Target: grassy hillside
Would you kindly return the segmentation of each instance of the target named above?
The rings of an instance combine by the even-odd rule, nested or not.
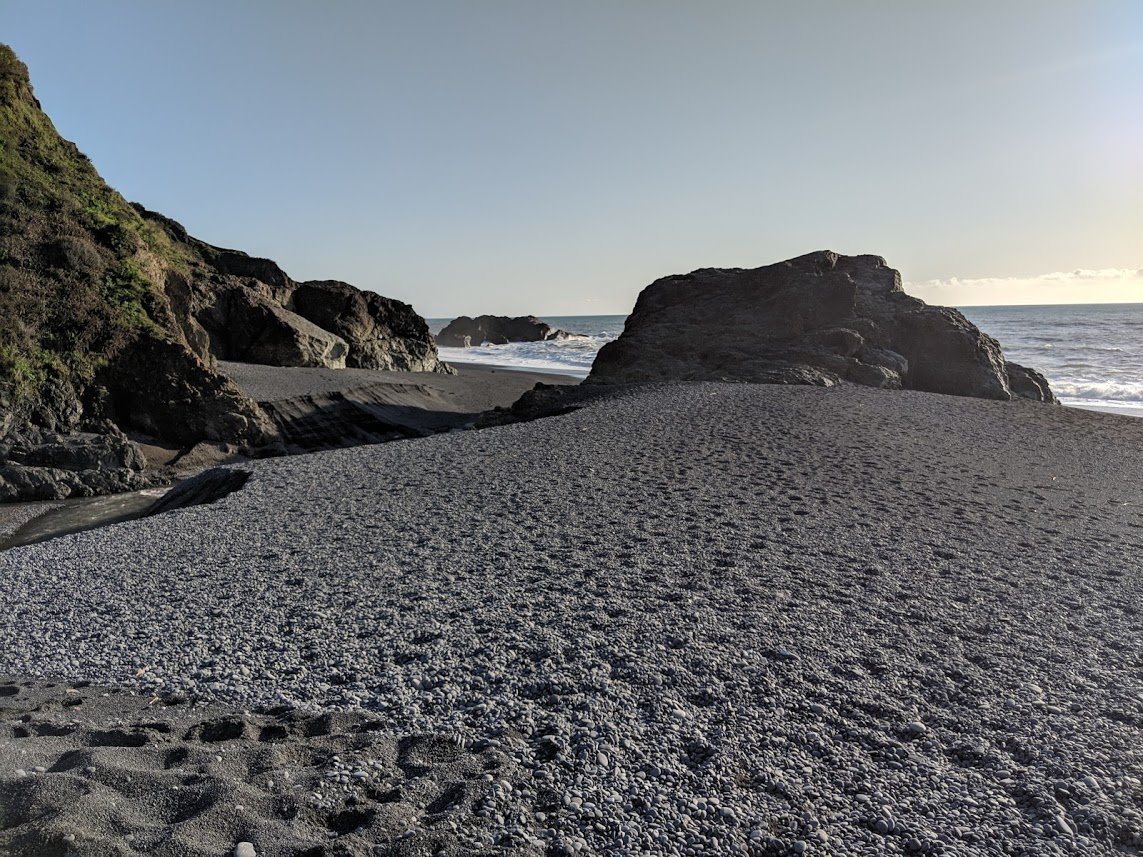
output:
[[[53,376],[81,386],[127,344],[144,334],[165,339],[174,328],[160,285],[167,269],[185,264],[165,234],[144,220],[120,195],[106,185],[86,156],[60,136],[34,96],[25,66],[8,47],[0,44],[0,391],[17,400],[29,395]]]

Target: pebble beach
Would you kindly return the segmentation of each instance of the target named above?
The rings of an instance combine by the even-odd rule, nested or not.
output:
[[[105,855],[622,854],[1127,854],[1143,847],[1143,578],[1143,420],[1021,401],[998,402],[901,391],[700,383],[601,390],[571,413],[518,424],[238,465],[251,473],[246,486],[216,502],[0,552],[0,795],[0,853]]]

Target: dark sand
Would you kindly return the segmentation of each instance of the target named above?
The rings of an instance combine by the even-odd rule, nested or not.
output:
[[[392,738],[385,718],[366,713],[308,713],[295,710],[259,714],[166,696],[133,696],[120,689],[74,683],[0,679],[0,854],[45,857],[49,855],[198,854],[230,855],[238,842],[262,843],[259,853],[302,855],[377,853],[359,849],[364,840],[394,844],[382,853],[435,854],[448,838],[423,830],[422,819],[438,807],[472,806],[492,790],[484,774],[513,775],[515,768],[504,754],[490,748],[468,749],[446,738]],[[330,793],[328,806],[315,806],[312,794]],[[455,782],[477,781],[474,787],[457,791]]]
[[[509,406],[537,383],[556,384],[578,384],[581,380],[570,376],[469,365],[456,365],[457,375],[433,373],[389,372],[354,369],[286,368],[227,362],[222,362],[219,369],[227,375],[249,396],[259,402],[272,402],[381,385],[393,389],[393,402],[431,411],[446,411],[473,415],[500,406]]]
[[[459,366],[457,375],[348,369],[341,370],[280,367],[224,362],[219,366],[247,395],[264,404],[302,417],[314,411],[328,394],[362,395],[371,405],[392,408],[388,413],[417,435],[464,426],[482,411],[509,406],[538,382],[549,384],[578,384],[579,380],[570,376],[474,366]],[[134,519],[147,510],[166,489],[155,488],[105,497],[26,503],[0,504],[0,549],[39,542],[61,535]],[[171,468],[182,479],[210,466],[246,461],[243,457],[204,444],[188,452],[148,445],[143,446],[148,463]]]
[[[0,853],[220,855],[248,840],[261,855],[406,854],[1125,854],[1143,846],[1143,573],[1143,421],[1027,402],[1002,403],[905,392],[701,384],[613,391],[564,416],[474,432],[251,463],[248,485],[218,502],[0,553],[0,673],[84,680],[148,694],[142,701],[107,698],[78,713],[63,705],[60,688],[16,687],[0,725]],[[174,693],[229,707],[228,726],[195,727],[228,715],[163,706],[176,725],[147,727],[142,714]],[[251,706],[292,706],[303,712],[243,715]],[[314,717],[357,708],[329,730]]]

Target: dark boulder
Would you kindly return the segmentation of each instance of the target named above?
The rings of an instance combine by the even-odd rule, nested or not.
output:
[[[447,347],[475,347],[486,342],[492,344],[506,344],[512,342],[532,342],[566,338],[575,335],[552,327],[534,316],[511,317],[483,315],[475,318],[464,316],[454,319],[436,337],[437,345]]]
[[[179,222],[136,205],[139,215],[162,231],[188,263],[185,270],[167,278],[166,289],[188,342],[206,342],[205,351],[215,359],[283,366],[442,372],[454,371],[439,360],[434,341],[425,322],[408,304],[338,281],[293,282],[273,261],[210,245],[189,235]]]
[[[209,334],[212,353],[217,359],[289,367],[344,368],[349,347],[344,339],[284,307],[280,303],[252,288],[231,286],[217,289],[214,301],[200,311],[197,318]]]
[[[143,516],[146,517],[195,506],[210,504],[242,488],[247,482],[251,474],[246,470],[226,468],[210,468],[175,486],[144,511]]]
[[[85,497],[103,493],[133,490],[147,486],[152,480],[142,472],[146,463],[138,446],[116,431],[104,434],[85,432],[63,435],[30,427],[21,433],[7,437],[0,445],[0,502],[15,500],[55,500],[73,497]]]
[[[122,435],[83,433],[68,435],[57,435],[45,434],[38,444],[23,448],[17,447],[11,449],[7,457],[9,462],[26,465],[75,471],[101,468],[141,470],[145,467],[146,462],[138,446]]]
[[[1058,403],[1058,399],[1051,390],[1047,379],[1036,370],[1016,364],[1010,361],[1006,361],[1005,366],[1012,394],[1022,398],[1053,403]]]
[[[829,385],[845,381],[883,388],[898,388],[1002,400],[1018,396],[1054,402],[1046,381],[1037,373],[1006,363],[997,342],[980,331],[956,309],[929,306],[904,292],[899,273],[875,255],[848,256],[822,251],[757,269],[707,269],[660,279],[643,290],[621,336],[601,349],[588,376],[589,383],[703,380]]]
[[[441,372],[452,371],[447,365],[440,362],[427,323],[410,305],[370,291],[363,291],[340,281],[310,281],[295,285],[290,292],[289,308],[315,325],[337,335],[347,343],[346,367],[363,369]]]
[[[277,432],[269,418],[259,406],[240,392],[228,378],[212,370],[179,343],[143,336],[123,351],[102,370],[100,377],[109,391],[108,416],[118,426],[190,447],[204,440],[235,443],[251,447],[263,447],[277,442]]]

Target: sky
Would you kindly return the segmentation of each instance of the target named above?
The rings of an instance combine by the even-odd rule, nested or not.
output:
[[[661,276],[707,267],[756,267],[820,249],[881,255],[902,272],[910,293],[942,305],[1143,301],[1143,4],[1135,0],[963,0],[942,4],[904,0],[765,2],[655,0],[428,0],[421,2],[154,0],[0,0],[0,37],[28,64],[37,96],[55,123],[126,197],[176,219],[204,241],[275,259],[295,279],[339,279],[409,302],[426,318],[480,313],[557,315],[627,313],[641,288]]]

